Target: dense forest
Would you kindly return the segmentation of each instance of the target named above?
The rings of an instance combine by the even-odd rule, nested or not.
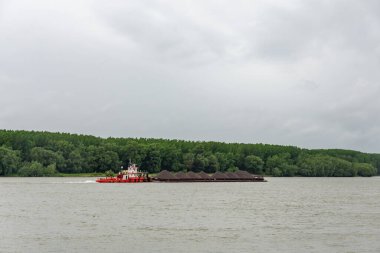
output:
[[[380,154],[370,154],[349,150],[330,149],[326,150],[311,150],[290,146],[275,145],[185,141],[177,140],[134,138],[103,138],[77,134],[23,131],[0,130],[0,176],[14,175],[25,176],[49,176],[61,173],[102,173],[109,170],[118,171],[121,166],[126,166],[129,160],[137,164],[141,169],[152,173],[156,173],[164,169],[175,172],[180,171],[188,171],[212,173],[218,171],[234,171],[238,169],[245,170],[255,174],[278,176],[333,176],[337,177],[346,176],[373,176],[380,173]]]

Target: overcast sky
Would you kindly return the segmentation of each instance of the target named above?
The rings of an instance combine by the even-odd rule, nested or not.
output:
[[[50,1],[0,0],[0,129],[42,130],[90,134],[98,136],[174,138],[178,139],[295,145],[308,148],[344,148],[380,153],[380,0],[351,1],[347,0],[298,0],[276,1],[272,0],[198,1],[127,1]]]

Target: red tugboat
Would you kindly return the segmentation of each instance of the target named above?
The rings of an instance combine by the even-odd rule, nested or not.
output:
[[[143,172],[139,171],[137,166],[135,165],[137,164],[130,164],[127,170],[121,170],[116,177],[112,177],[100,178],[97,179],[96,182],[101,183],[132,183],[145,182],[149,182],[150,180],[148,173]]]

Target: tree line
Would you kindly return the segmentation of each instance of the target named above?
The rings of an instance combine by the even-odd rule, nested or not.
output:
[[[369,154],[356,151],[336,149],[316,150],[303,149],[298,147],[263,144],[251,144],[191,141],[159,139],[133,138],[103,138],[86,135],[29,131],[0,130],[0,176],[14,175],[27,176],[48,176],[60,173],[103,173],[109,170],[118,171],[121,166],[127,166],[129,161],[137,164],[141,169],[154,174],[164,169],[175,172],[186,171],[213,173],[217,171],[228,171],[245,170],[252,173],[276,176],[333,176],[337,177],[346,176],[371,176],[378,175],[380,171],[380,154]]]

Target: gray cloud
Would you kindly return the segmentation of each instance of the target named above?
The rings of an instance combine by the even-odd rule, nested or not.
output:
[[[380,89],[380,4],[376,1],[240,1],[223,1],[181,2],[175,1],[42,1],[0,1],[0,128],[13,129],[28,129],[73,132],[109,136],[155,137],[238,142],[260,142],[316,148],[347,148],[373,152],[380,151],[380,121],[378,116]]]

